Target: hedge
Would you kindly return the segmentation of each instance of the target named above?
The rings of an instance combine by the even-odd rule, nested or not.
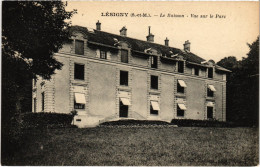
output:
[[[103,126],[102,125],[108,126],[115,125],[120,125],[118,126],[123,125],[130,126],[135,125],[139,126],[140,125],[170,125],[170,123],[162,121],[158,121],[144,120],[119,120],[117,121],[105,122],[99,125]]]
[[[58,128],[67,127],[71,127],[71,123],[73,119],[73,115],[71,114],[52,113],[26,113],[21,115],[21,126],[23,129],[40,128]]]
[[[173,119],[171,122],[171,123],[179,126],[180,127],[234,127],[235,125],[235,124],[227,122],[225,122],[214,120],[200,120],[184,119]]]

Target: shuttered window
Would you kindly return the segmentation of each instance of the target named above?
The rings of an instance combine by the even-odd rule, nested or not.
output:
[[[75,43],[75,53],[80,55],[84,55],[84,41],[76,40]]]

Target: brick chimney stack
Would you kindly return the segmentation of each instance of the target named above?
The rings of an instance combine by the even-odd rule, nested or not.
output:
[[[165,46],[169,46],[169,41],[167,37],[166,36],[165,42]]]
[[[185,41],[184,45],[183,43],[184,47],[185,52],[186,50],[189,51],[190,51],[190,44],[191,44],[188,39],[187,41]]]
[[[149,25],[148,30],[148,36],[146,37],[148,42],[154,42],[154,36],[150,31],[151,27]]]
[[[98,19],[98,22],[96,24],[96,30],[100,31],[101,29],[101,24]]]
[[[127,34],[127,30],[125,26],[121,28],[123,29],[120,30],[120,34],[121,36],[125,36],[126,38]]]

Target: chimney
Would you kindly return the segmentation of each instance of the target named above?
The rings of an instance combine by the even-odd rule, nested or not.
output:
[[[101,29],[101,24],[98,19],[98,22],[96,24],[96,30],[100,31]]]
[[[184,47],[185,52],[186,50],[189,51],[190,51],[190,44],[191,44],[188,39],[187,41],[185,41],[184,45],[183,43]]]
[[[127,30],[125,26],[121,28],[123,29],[120,30],[120,34],[121,36],[125,36],[126,38],[127,34]]]
[[[154,36],[151,32],[150,34],[150,29],[151,27],[149,25],[148,30],[148,36],[146,37],[148,42],[154,42]]]
[[[169,46],[169,41],[167,37],[166,36],[165,42],[165,46]]]

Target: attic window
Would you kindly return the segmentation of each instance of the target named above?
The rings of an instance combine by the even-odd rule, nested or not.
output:
[[[195,68],[194,70],[194,74],[198,76],[199,76],[199,68]]]
[[[107,55],[106,51],[101,50],[100,53],[100,58],[103,59],[107,59]]]
[[[151,56],[151,68],[157,68],[158,61],[157,60],[157,56]]]
[[[128,63],[128,51],[126,50],[121,50],[121,62],[126,63]]]
[[[79,40],[75,40],[75,54],[84,55],[84,41]]]
[[[208,78],[213,78],[213,68],[208,68]]]
[[[178,61],[178,71],[179,73],[183,73],[184,71],[184,62],[182,61]]]

